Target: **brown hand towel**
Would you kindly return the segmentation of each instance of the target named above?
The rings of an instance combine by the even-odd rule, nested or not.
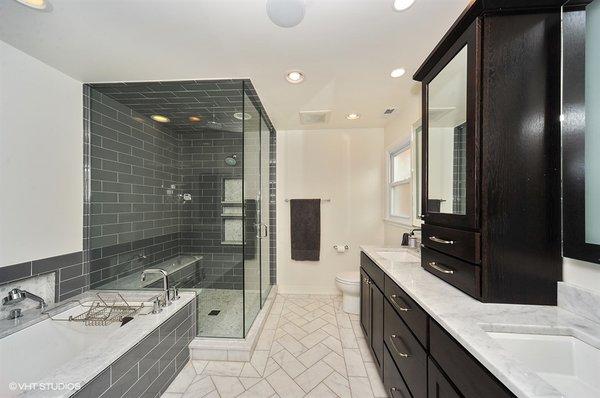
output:
[[[291,256],[293,260],[302,261],[319,261],[320,257],[320,199],[291,199],[290,205],[291,243]]]

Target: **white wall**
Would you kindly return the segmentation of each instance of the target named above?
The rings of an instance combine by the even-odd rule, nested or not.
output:
[[[340,130],[280,131],[277,135],[277,247],[278,265],[277,276],[280,293],[313,293],[336,294],[335,275],[342,271],[359,270],[360,244],[382,245],[384,237],[382,215],[382,194],[381,185],[383,169],[381,165],[384,149],[383,142],[384,138],[383,129],[352,129]],[[319,262],[298,262],[290,259],[290,226],[289,203],[284,202],[286,198],[330,198],[331,203],[321,203],[321,256]],[[344,254],[336,253],[333,244],[348,244],[351,250]]]
[[[402,99],[402,106],[395,112],[399,112],[391,122],[384,128],[384,144],[386,149],[392,148],[400,143],[405,142],[410,140],[413,126],[421,117],[421,92],[419,84],[415,84],[413,89],[410,94]],[[401,242],[403,233],[408,232],[415,227],[395,224],[386,221],[384,227],[384,237],[385,245],[393,247],[399,246]],[[386,195],[386,186],[387,182],[384,177],[382,184],[382,195]],[[408,199],[412,209],[412,193]],[[384,176],[386,171],[384,163]]]
[[[0,41],[0,267],[18,263],[82,250],[83,175],[82,170],[83,149],[82,128],[82,84],[51,67]]]

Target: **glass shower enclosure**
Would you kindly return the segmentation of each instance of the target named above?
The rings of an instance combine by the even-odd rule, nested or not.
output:
[[[90,269],[90,285],[92,289],[162,289],[162,280],[151,277],[141,282],[141,270],[159,267],[167,272],[170,285],[197,292],[197,336],[244,338],[266,301],[275,278],[270,249],[274,202],[270,190],[274,177],[270,163],[275,133],[250,80],[229,80],[87,84],[84,89],[85,140],[86,144],[84,167],[86,194],[84,210],[84,245]]]

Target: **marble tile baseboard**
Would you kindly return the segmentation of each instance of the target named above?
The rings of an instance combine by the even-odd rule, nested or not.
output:
[[[565,282],[558,282],[558,306],[566,310],[595,322],[600,323],[600,294]]]

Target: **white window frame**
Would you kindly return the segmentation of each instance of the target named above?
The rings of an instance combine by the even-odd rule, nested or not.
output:
[[[412,226],[420,228],[424,221],[421,219],[422,209],[421,210],[422,202],[421,187],[423,175],[423,167],[417,163],[417,156],[412,156],[412,170],[411,174],[414,182],[412,185]],[[422,152],[422,122],[419,118],[411,127],[411,149],[412,153],[415,153],[415,149],[421,152],[420,158],[423,159]],[[418,139],[417,134],[421,134],[421,146],[417,148]],[[417,171],[420,171],[420,180],[418,177]]]
[[[421,227],[422,221],[418,212],[418,204],[422,200],[418,195],[419,191],[417,185],[421,183],[417,177],[417,169],[419,166],[417,163],[417,156],[414,156],[417,142],[417,132],[421,125],[420,119],[411,126],[411,133],[410,138],[402,140],[388,148],[385,153],[386,161],[386,174],[385,189],[386,193],[385,198],[385,211],[384,220],[388,223],[406,227]],[[407,183],[411,183],[411,214],[400,216],[391,215],[391,205],[392,187]],[[392,182],[392,156],[407,149],[410,150],[411,170],[411,177],[397,182]]]
[[[386,180],[386,221],[396,224],[407,226],[411,225],[412,214],[402,215],[394,215],[391,213],[392,201],[391,199],[392,195],[392,189],[394,187],[411,183],[414,174],[412,168],[413,158],[411,140],[405,140],[389,148],[386,152],[386,167],[387,171]],[[392,157],[407,150],[411,152],[409,152],[411,167],[411,177],[395,182],[392,181],[393,171],[393,166]]]

